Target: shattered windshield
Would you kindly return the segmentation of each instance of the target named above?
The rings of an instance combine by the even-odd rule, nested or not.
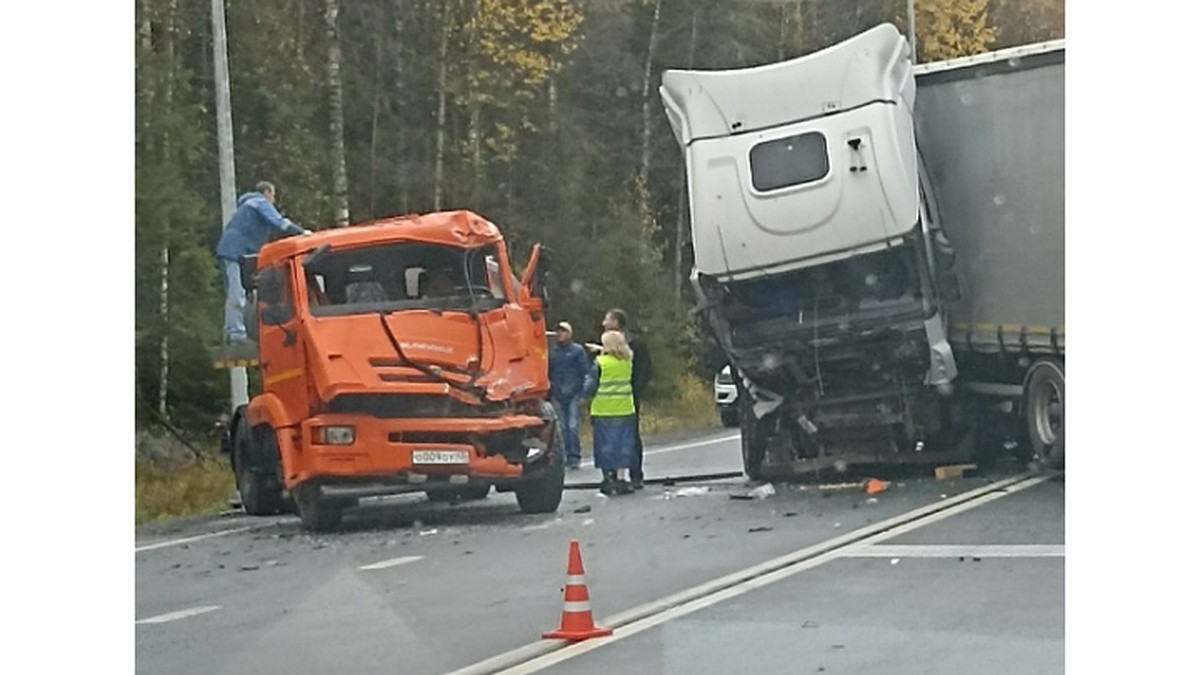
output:
[[[506,301],[497,247],[493,246],[466,249],[430,244],[404,243],[381,246],[332,251],[304,268],[309,309],[314,316],[335,316],[421,308],[436,310],[483,311],[498,308]]]

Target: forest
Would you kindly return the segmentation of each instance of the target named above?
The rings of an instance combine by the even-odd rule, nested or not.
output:
[[[678,400],[690,392],[711,404],[712,364],[703,359],[704,340],[689,311],[687,197],[681,157],[656,92],[662,71],[672,68],[723,69],[757,65],[808,54],[886,21],[907,32],[905,0],[229,0],[225,5],[238,194],[264,179],[277,185],[280,211],[311,230],[339,227],[392,215],[464,208],[482,214],[500,226],[519,265],[537,241],[552,251],[552,321],[570,320],[582,340],[595,340],[604,310],[622,306],[651,348],[656,370],[649,403]],[[208,350],[220,341],[223,292],[213,250],[222,229],[217,152],[211,2],[204,0],[137,0],[135,33],[136,423],[211,441],[215,421],[229,406],[228,373],[213,369]],[[915,0],[918,60],[937,60],[1065,37],[1064,0]]]

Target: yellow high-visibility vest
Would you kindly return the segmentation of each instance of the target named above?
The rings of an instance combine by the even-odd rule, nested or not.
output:
[[[590,416],[595,417],[611,417],[633,415],[635,410],[632,388],[632,360],[625,361],[608,354],[600,354],[596,359],[600,372],[598,389],[590,404]]]

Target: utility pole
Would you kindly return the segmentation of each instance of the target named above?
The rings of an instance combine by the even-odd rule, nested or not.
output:
[[[222,223],[229,223],[236,206],[235,175],[229,77],[224,0],[211,0],[214,69],[217,121],[217,131]],[[248,379],[245,367],[230,368],[231,400],[231,411],[248,402]]]
[[[912,56],[912,61],[914,65],[918,63],[917,43],[915,33],[915,15],[914,4],[915,0],[906,0],[907,27],[908,41],[909,42]]]

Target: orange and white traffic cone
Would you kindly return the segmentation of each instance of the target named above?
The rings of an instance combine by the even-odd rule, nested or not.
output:
[[[544,639],[561,639],[571,641],[580,641],[591,638],[612,635],[612,629],[595,626],[593,621],[578,541],[570,540],[569,555],[567,570],[567,581],[564,592],[564,608],[562,613],[560,626],[558,630],[542,633]]]

